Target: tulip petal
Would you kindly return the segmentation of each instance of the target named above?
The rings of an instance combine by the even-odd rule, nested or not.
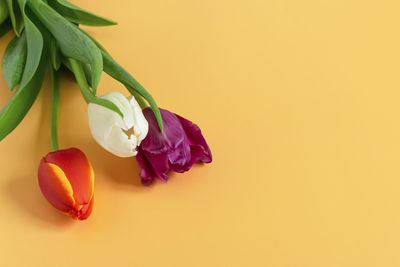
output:
[[[45,159],[46,162],[51,163],[58,166],[65,174],[72,187],[73,191],[73,195],[76,202],[81,205],[89,203],[93,196],[94,190],[94,175],[93,170],[88,160],[83,152],[76,148],[71,148],[64,150],[59,150],[48,154]]]
[[[132,135],[128,136],[120,127],[114,126],[111,131],[109,135],[105,140],[106,140],[106,145],[103,147],[106,149],[110,152],[120,157],[130,157],[135,156],[137,152],[136,153],[137,141],[136,136]]]
[[[82,207],[77,218],[77,219],[81,220],[85,220],[89,217],[92,212],[94,202],[94,198],[92,198],[90,202]]]
[[[149,131],[147,136],[142,142],[138,149],[138,153],[136,157],[138,163],[142,169],[141,174],[143,184],[148,185],[153,181],[153,177],[158,177],[164,181],[167,181],[167,174],[170,170],[181,173],[190,170],[194,163],[199,162],[208,163],[212,161],[212,157],[210,149],[203,136],[199,127],[190,121],[182,117],[167,110],[160,109],[164,127],[164,132],[160,133],[154,114],[150,108],[145,108],[143,112],[149,124]]]
[[[150,164],[152,172],[158,177],[162,180],[166,182],[168,178],[166,174],[170,171],[168,160],[168,155],[166,154],[153,154],[149,152],[145,151],[144,150],[144,155],[148,160]]]
[[[182,141],[176,148],[168,154],[169,161],[172,165],[177,167],[173,170],[180,169],[181,169],[188,164],[191,160],[191,151],[190,146],[187,141]],[[182,171],[177,171],[179,172],[183,172],[184,170]],[[187,169],[185,168],[185,170],[189,170]]]
[[[39,166],[38,173],[39,186],[43,194],[48,201],[56,208],[64,212],[70,211],[76,205],[73,195],[74,194],[73,189],[63,170],[56,165],[49,163],[44,159],[42,159]]]
[[[148,107],[143,110],[143,113],[148,122],[149,126],[149,131],[146,138],[142,142],[141,146],[147,151],[156,154],[167,153],[178,146],[185,138],[183,129],[177,117],[172,113],[164,109],[160,109],[162,117],[164,128],[164,133],[160,132],[156,119],[153,112],[152,112],[151,108]]]
[[[134,135],[137,137],[138,141],[138,145],[140,145],[140,142],[145,139],[148,133],[149,127],[148,123],[144,116],[141,108],[134,97],[132,96],[129,102],[131,106],[134,123],[133,125],[134,129]]]
[[[204,163],[208,163],[212,162],[212,155],[209,147],[202,134],[201,130],[197,125],[190,121],[176,114],[175,114],[181,123],[182,126],[184,130],[192,148],[192,158],[193,163],[199,161],[203,162]],[[197,150],[200,149],[202,153],[201,153]],[[194,148],[195,151],[193,151]]]
[[[121,157],[131,157],[136,155],[136,146],[146,137],[148,130],[148,124],[143,114],[139,105],[133,97],[129,100],[125,96],[118,92],[112,92],[100,97],[114,103],[119,108],[123,115],[123,118],[116,113],[102,106],[91,103],[88,106],[89,125],[93,136],[97,143],[109,152]]]
[[[144,178],[145,180],[151,179],[156,176],[152,169],[151,165],[147,159],[144,155],[144,153],[139,146],[137,157],[136,155],[136,158],[138,163],[142,170],[140,175],[142,178],[142,182]]]

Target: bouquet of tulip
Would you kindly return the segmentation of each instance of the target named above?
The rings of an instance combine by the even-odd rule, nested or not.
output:
[[[60,73],[64,71],[73,73],[84,99],[88,104],[88,119],[91,132],[98,144],[108,151],[119,157],[135,157],[141,169],[141,180],[144,185],[150,185],[155,177],[167,182],[167,175],[169,171],[182,172],[188,171],[195,162],[208,163],[212,161],[211,152],[198,126],[190,121],[167,110],[159,108],[150,93],[113,59],[111,55],[93,38],[78,26],[107,26],[117,24],[112,21],[84,10],[64,0],[0,0],[0,37],[10,31],[15,32],[15,38],[8,44],[2,62],[2,69],[5,80],[10,90],[17,88],[11,100],[0,112],[0,141],[13,131],[23,119],[34,102],[42,86],[46,73],[50,73],[52,80],[52,92],[50,141],[52,150],[40,162],[38,172],[39,186],[46,199],[56,208],[76,219],[82,220],[88,218],[92,210],[94,191],[94,173],[90,163],[83,152],[77,148],[59,149],[57,134],[57,122],[59,103]],[[102,96],[97,96],[96,91],[103,71],[124,85],[130,94],[128,98],[118,92],[112,92]]]

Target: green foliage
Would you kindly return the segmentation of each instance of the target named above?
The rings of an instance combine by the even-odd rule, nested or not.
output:
[[[111,20],[102,17],[84,10],[80,8],[65,0],[49,0],[49,5],[56,11],[61,15],[70,21],[74,23],[79,24],[90,26],[105,26],[116,25],[117,23]]]
[[[24,22],[26,26],[27,54],[26,64],[19,88],[7,105],[2,110],[0,113],[0,140],[4,139],[23,119],[33,104],[38,94],[43,83],[46,69],[48,65],[47,46],[49,40],[44,40],[44,38],[49,36],[42,35],[38,28],[25,13],[25,8],[26,0],[18,0],[23,14]]]
[[[6,0],[0,0],[0,24],[2,24],[9,16],[8,6]]]
[[[61,66],[61,56],[57,42],[53,37],[51,37],[50,50],[50,57],[53,69],[58,71]]]
[[[19,36],[24,28],[24,19],[22,15],[22,13],[18,4],[18,1],[14,0],[6,0],[9,12],[9,16],[10,16],[13,28],[16,35]]]
[[[2,70],[7,84],[12,91],[16,85],[17,86],[21,80],[22,75],[25,64],[27,54],[26,35],[24,31],[19,38],[15,37],[8,45],[5,52],[2,62]]]
[[[100,50],[93,42],[93,41],[75,27],[72,23],[67,20],[48,5],[40,0],[29,0],[28,3],[29,6],[54,37],[56,39],[61,51],[64,56],[89,64],[91,66],[92,74],[92,85],[94,89],[98,86],[103,68],[102,56]]]
[[[70,67],[72,70],[75,76],[81,90],[82,95],[88,104],[89,103],[94,103],[105,107],[117,113],[122,117],[124,117],[122,113],[116,105],[112,102],[106,99],[103,99],[96,96],[93,93],[90,89],[88,84],[86,78],[82,65],[74,59],[70,59],[69,62]]]
[[[36,99],[44,81],[46,70],[50,66],[52,70],[54,94],[53,101],[53,110],[58,106],[59,72],[66,69],[73,72],[81,90],[83,96],[87,102],[101,105],[123,116],[120,110],[113,102],[96,96],[97,88],[103,71],[126,86],[132,95],[142,101],[141,106],[145,106],[142,97],[149,103],[157,119],[161,132],[163,128],[161,114],[153,98],[126,70],[122,68],[98,42],[85,32],[79,28],[79,24],[91,26],[102,26],[115,25],[115,22],[86,11],[64,0],[0,0],[0,37],[13,29],[16,35],[7,46],[2,62],[2,71],[7,84],[11,90],[17,87],[16,92],[8,103],[0,112],[0,141],[13,131],[24,118]],[[57,147],[57,138],[56,133],[57,129],[57,114],[53,111],[52,123],[52,140],[53,148]]]
[[[141,96],[149,103],[155,116],[157,120],[158,125],[162,133],[163,131],[163,127],[162,118],[158,107],[155,101],[151,95],[141,84],[124,69],[108,54],[102,51],[103,58],[104,64],[104,71],[108,74],[115,79],[119,81],[126,86],[126,88],[130,91],[133,96],[135,91],[137,93]]]

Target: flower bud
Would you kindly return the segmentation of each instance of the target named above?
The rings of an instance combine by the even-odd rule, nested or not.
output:
[[[74,219],[83,220],[88,218],[92,211],[94,190],[94,173],[90,163],[83,152],[76,148],[70,148],[65,150],[60,150],[49,153],[41,160],[38,171],[38,176],[39,186],[46,199],[57,209],[73,217]]]
[[[120,110],[123,115],[123,118],[115,112],[98,104],[92,103],[88,104],[89,127],[94,138],[98,144],[108,151],[120,157],[128,157],[135,156],[137,153],[136,148],[146,136],[148,131],[148,123],[145,118],[140,107],[134,97],[127,98],[118,92],[111,92],[101,97],[114,103]]]

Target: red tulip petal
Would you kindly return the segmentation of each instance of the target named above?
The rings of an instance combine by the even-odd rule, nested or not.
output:
[[[76,148],[71,148],[69,149],[56,151],[48,154],[45,158],[46,162],[54,164],[61,168],[71,185],[73,190],[74,198],[78,204],[83,205],[89,203],[93,196],[94,190],[94,174],[91,165],[83,152]]]
[[[94,198],[92,197],[91,201],[87,204],[83,206],[79,212],[77,219],[81,220],[85,220],[89,217],[92,212],[94,202]]]
[[[76,203],[75,202],[73,195],[74,192],[70,183],[66,177],[64,172],[57,166],[53,164],[45,162],[45,159],[42,159],[39,166],[38,173],[39,186],[42,192],[45,197],[53,206],[61,211],[69,213],[74,207]]]

